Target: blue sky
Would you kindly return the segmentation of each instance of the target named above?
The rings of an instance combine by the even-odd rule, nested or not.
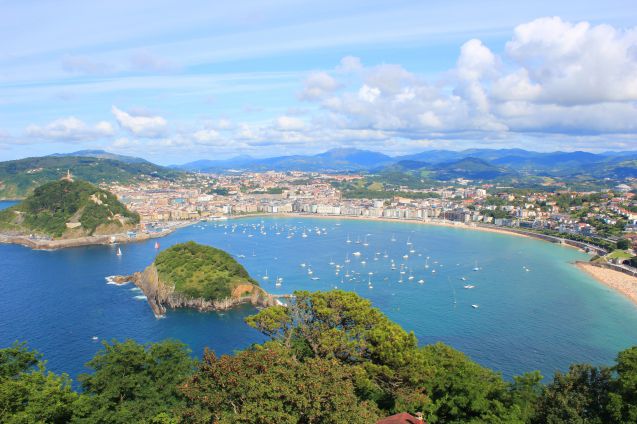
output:
[[[248,1],[220,2],[98,1],[0,1],[0,151],[0,160],[86,149],[100,149],[140,156],[164,164],[248,154],[259,157],[285,154],[316,153],[335,147],[356,147],[397,154],[440,148],[446,149],[520,147],[535,150],[637,150],[637,9],[632,1],[537,1],[531,2],[477,1]]]

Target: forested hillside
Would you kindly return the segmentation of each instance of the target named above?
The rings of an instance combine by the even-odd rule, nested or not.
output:
[[[75,177],[96,184],[103,182],[116,182],[126,183],[150,177],[164,179],[174,179],[182,174],[178,171],[166,169],[148,162],[127,162],[106,158],[59,156],[45,156],[10,161],[0,162],[0,198],[20,198],[25,196],[38,186],[48,182],[57,180],[70,170]]]
[[[0,211],[0,228],[6,231],[21,233],[34,233],[59,238],[65,236],[77,236],[92,235],[100,228],[102,234],[110,232],[119,232],[139,222],[139,214],[130,211],[111,193],[84,181],[73,181],[61,180],[48,183],[38,187],[22,202],[8,209]]]

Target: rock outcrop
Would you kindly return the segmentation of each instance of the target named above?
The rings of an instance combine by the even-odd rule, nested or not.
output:
[[[230,297],[219,300],[209,300],[189,297],[181,293],[175,293],[174,286],[162,282],[154,264],[150,264],[143,272],[138,272],[126,278],[140,288],[146,297],[149,304],[155,315],[159,317],[165,314],[167,309],[190,308],[201,311],[226,310],[241,304],[249,303],[253,305],[266,307],[277,304],[276,298],[266,292],[258,286],[249,283],[241,284],[240,290],[234,290]]]

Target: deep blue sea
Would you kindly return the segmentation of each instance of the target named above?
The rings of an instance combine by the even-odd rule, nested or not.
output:
[[[502,372],[505,377],[537,369],[550,378],[556,370],[565,370],[573,362],[611,364],[618,351],[637,343],[637,308],[626,299],[597,282],[571,264],[576,260],[587,260],[587,255],[570,248],[513,236],[415,224],[298,218],[249,218],[217,223],[196,224],[159,239],[160,250],[189,239],[230,251],[269,292],[288,293],[298,289],[321,290],[337,287],[361,294],[406,329],[415,333],[421,344],[443,341],[462,351],[481,364]],[[132,338],[144,342],[175,338],[188,344],[196,356],[207,346],[220,353],[232,353],[264,338],[243,323],[243,318],[256,310],[248,306],[223,313],[201,313],[183,310],[171,312],[163,319],[156,319],[140,292],[133,285],[119,286],[106,284],[105,276],[142,271],[156,256],[155,240],[121,245],[123,256],[115,256],[115,246],[98,246],[50,251],[35,251],[16,245],[0,245],[0,346],[4,347],[16,340],[24,340],[44,354],[50,369],[75,376],[86,371],[85,364],[101,346],[93,337],[103,340]],[[279,287],[274,286],[278,277],[284,279]],[[0,208],[11,203],[0,202]]]

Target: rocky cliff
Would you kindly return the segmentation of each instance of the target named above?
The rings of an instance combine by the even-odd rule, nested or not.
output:
[[[272,306],[277,303],[275,298],[256,285],[250,284],[242,284],[239,290],[234,290],[231,296],[227,298],[213,301],[200,298],[192,298],[180,293],[175,293],[174,287],[161,281],[155,265],[151,263],[143,272],[139,272],[127,277],[118,277],[132,282],[141,289],[154,313],[158,317],[164,315],[167,309],[186,308],[192,308],[200,311],[227,310],[240,304],[249,303],[256,306]]]

